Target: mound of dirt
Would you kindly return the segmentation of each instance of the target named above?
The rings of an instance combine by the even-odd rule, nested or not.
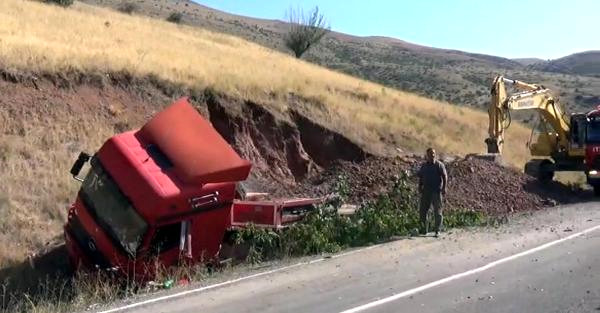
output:
[[[545,185],[541,184],[534,179],[512,168],[503,166],[492,161],[472,157],[449,160],[445,162],[449,176],[448,191],[445,200],[445,208],[449,210],[456,209],[470,209],[496,216],[502,216],[513,212],[537,210],[558,204],[572,202],[580,198],[581,193],[556,182]],[[308,179],[295,189],[296,195],[300,194],[308,196],[325,196],[335,191],[340,181],[341,177],[345,177],[350,192],[349,203],[360,203],[370,199],[389,189],[395,177],[403,171],[409,174],[411,183],[416,187],[417,181],[416,173],[424,160],[415,156],[393,158],[371,157],[360,163],[344,162],[338,162],[326,170]],[[282,191],[282,195],[292,196],[289,191]]]
[[[447,205],[452,208],[465,208],[484,212],[494,215],[501,215],[518,211],[524,211],[535,210],[561,203],[568,203],[578,194],[559,183],[543,185],[533,178],[512,168],[505,167],[491,161],[472,157],[457,160],[448,164],[449,185],[448,186]]]
[[[411,184],[417,185],[416,173],[425,159],[415,155],[408,155],[392,158],[372,155],[340,134],[314,123],[302,115],[292,111],[288,116],[277,116],[260,105],[248,101],[242,102],[222,95],[212,94],[206,97],[207,113],[213,125],[241,156],[253,162],[252,176],[243,184],[246,190],[268,192],[273,198],[326,196],[336,191],[344,181],[350,195],[348,201],[356,204],[372,199],[390,188],[396,176],[406,171],[411,178]],[[498,216],[518,211],[531,211],[577,199],[581,195],[559,183],[542,185],[532,178],[513,168],[503,166],[492,161],[475,157],[460,158],[443,157],[448,171],[449,183],[445,204],[447,209],[470,209]]]

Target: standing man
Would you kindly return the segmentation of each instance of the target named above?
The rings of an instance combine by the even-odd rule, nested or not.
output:
[[[442,197],[446,194],[447,180],[447,174],[446,169],[443,163],[436,159],[436,151],[432,148],[428,148],[426,152],[426,162],[423,163],[418,173],[419,181],[419,192],[421,193],[420,204],[420,234],[425,235],[428,231],[427,214],[431,205],[433,205],[435,217],[435,237],[439,235],[440,228],[442,225]]]

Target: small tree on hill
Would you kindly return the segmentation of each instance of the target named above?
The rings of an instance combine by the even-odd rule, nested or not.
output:
[[[318,7],[316,7],[305,16],[301,9],[295,10],[291,7],[287,13],[290,26],[290,30],[284,35],[284,42],[287,48],[293,51],[296,57],[299,58],[311,47],[317,43],[330,31],[330,27],[327,23],[323,15],[319,13]]]
[[[124,13],[131,14],[132,14],[137,11],[138,11],[139,8],[137,4],[136,3],[128,2],[123,2],[118,8],[118,10]]]
[[[178,24],[182,22],[183,16],[183,14],[179,12],[172,12],[167,18],[166,20],[170,22]]]

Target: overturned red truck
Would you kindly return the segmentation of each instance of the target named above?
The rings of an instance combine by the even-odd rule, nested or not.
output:
[[[233,231],[250,223],[264,227],[281,228],[298,220],[320,200],[312,198],[258,201],[244,200],[244,193],[236,186],[250,175],[251,163],[241,158],[210,124],[190,104],[186,98],[182,98],[161,111],[140,129],[119,134],[109,138],[93,156],[82,152],[71,169],[71,174],[82,183],[76,199],[69,209],[67,222],[63,230],[70,260],[73,265],[112,270],[126,275],[149,276],[156,270],[155,265],[173,266],[183,262],[217,262],[223,246]],[[84,179],[78,178],[81,168],[89,162],[89,170]]]

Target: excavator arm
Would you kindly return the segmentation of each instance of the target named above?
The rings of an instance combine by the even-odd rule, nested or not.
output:
[[[551,151],[546,151],[542,153],[550,155],[554,152],[563,151],[568,148],[569,121],[565,113],[560,106],[555,100],[550,91],[541,85],[531,84],[515,80],[508,79],[498,75],[493,82],[491,90],[491,101],[488,109],[489,117],[489,136],[485,141],[487,145],[488,153],[501,154],[503,148],[505,133],[506,129],[510,126],[511,118],[510,112],[521,110],[536,110],[540,115],[542,120],[546,122],[552,129],[544,133],[538,140],[538,144],[541,138],[545,147],[551,147]],[[517,89],[522,90],[509,96],[506,89],[506,83],[514,85]],[[530,148],[535,156],[539,154],[530,144]]]

